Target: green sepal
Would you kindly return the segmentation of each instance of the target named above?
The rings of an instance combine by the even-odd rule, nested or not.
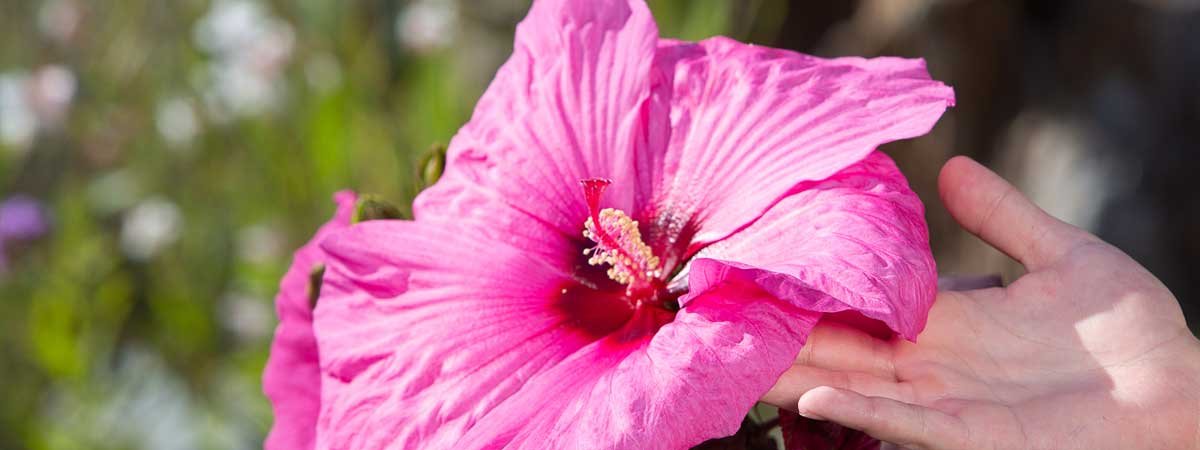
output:
[[[363,195],[357,200],[351,220],[351,224],[356,224],[364,221],[392,219],[402,219],[403,216],[400,209],[390,203],[385,201],[374,195]]]
[[[310,308],[316,309],[315,308],[320,295],[320,291],[322,286],[325,267],[323,264],[317,264],[312,267],[309,274],[307,291]]]
[[[418,167],[420,172],[419,177],[424,187],[430,186],[437,182],[443,174],[446,161],[446,146],[439,144],[435,144],[426,152],[420,161]]]

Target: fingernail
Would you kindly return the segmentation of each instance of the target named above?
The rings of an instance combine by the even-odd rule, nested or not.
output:
[[[814,420],[824,421],[828,420],[826,418],[820,415],[810,411],[807,411],[803,408],[798,408],[798,414],[803,417]]]

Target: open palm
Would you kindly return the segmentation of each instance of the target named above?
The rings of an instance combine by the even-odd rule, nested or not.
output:
[[[1194,448],[1200,444],[1200,343],[1189,332],[1176,299],[1157,279],[1125,254],[1085,232],[1047,215],[1001,178],[967,158],[948,161],[939,181],[944,204],[964,227],[1024,264],[1028,273],[1004,288],[939,293],[926,328],[914,344],[900,339],[884,342],[847,327],[830,324],[819,326],[798,359],[764,400],[795,410],[808,417],[833,421],[905,447],[940,449],[993,448]]]

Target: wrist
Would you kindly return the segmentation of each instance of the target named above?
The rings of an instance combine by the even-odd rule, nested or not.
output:
[[[1183,374],[1186,386],[1180,396],[1183,418],[1184,422],[1190,425],[1190,432],[1186,434],[1185,438],[1181,443],[1183,448],[1200,450],[1200,340],[1189,334],[1185,339],[1185,348],[1181,355],[1181,359],[1187,368],[1187,373]]]

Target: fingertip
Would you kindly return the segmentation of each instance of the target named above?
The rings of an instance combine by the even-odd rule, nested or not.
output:
[[[965,156],[956,156],[947,161],[939,175],[939,194],[948,212],[964,229],[1024,264],[1033,271],[1037,266],[1050,263],[1081,240],[1079,230],[1051,216],[1035,204],[1015,187],[999,175],[975,161]]]
[[[958,166],[963,165],[967,166],[984,167],[974,159],[968,156],[964,155],[955,155],[950,158],[947,162],[946,166]]]
[[[979,197],[981,193],[980,188],[982,184],[992,185],[992,178],[999,178],[994,173],[973,159],[966,156],[959,155],[951,158],[944,164],[939,174],[938,181],[939,195],[944,205],[954,218],[965,225],[973,225],[969,220],[964,223],[964,219],[970,218],[975,212],[973,207],[977,201],[972,200],[972,197]],[[977,233],[978,229],[966,228],[973,233]]]
[[[939,193],[944,204],[949,195],[967,184],[963,182],[968,179],[964,176],[982,166],[977,162],[971,158],[961,155],[957,155],[949,159],[943,166],[939,173],[938,182]]]
[[[825,421],[836,412],[836,408],[845,407],[847,403],[856,400],[852,397],[862,397],[852,392],[828,386],[818,386],[803,393],[797,403],[797,412],[802,416],[812,419]]]

